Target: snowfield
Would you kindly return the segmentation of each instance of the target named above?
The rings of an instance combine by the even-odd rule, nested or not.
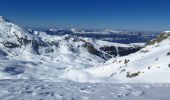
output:
[[[156,39],[155,43],[146,45],[144,48],[135,53],[126,56],[113,58],[109,60],[105,63],[102,65],[97,65],[94,67],[87,68],[79,70],[71,69],[65,76],[69,79],[74,81],[83,82],[93,82],[90,80],[94,80],[94,76],[97,79],[96,82],[104,82],[109,83],[107,82],[130,83],[168,83],[170,82],[169,78],[170,72],[170,61],[169,63],[170,57],[170,33],[163,33],[163,35],[162,35]],[[71,73],[81,73],[80,76]],[[165,38],[162,41],[161,38]]]
[[[60,82],[49,82],[34,80],[1,80],[0,83],[0,99],[3,100],[169,100],[170,90],[170,84],[134,84],[120,83],[118,84],[114,83],[110,84],[98,83],[78,83],[70,81]]]
[[[0,100],[64,100],[169,100],[170,90],[170,77],[170,33],[167,31],[163,33],[157,38],[151,41],[145,45],[142,43],[122,44],[93,39],[67,35],[62,36],[50,35],[45,32],[37,31],[30,32],[14,24],[3,17],[0,17]]]

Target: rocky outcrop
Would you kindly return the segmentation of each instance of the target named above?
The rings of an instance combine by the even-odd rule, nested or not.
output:
[[[101,47],[100,50],[101,50],[109,54],[109,55],[116,56],[123,56],[128,55],[132,53],[134,53],[140,50],[142,47],[122,47],[108,46],[103,46],[105,47]]]
[[[146,47],[148,45],[152,45],[156,43],[159,43],[166,39],[170,37],[170,32],[164,32],[160,34],[157,38],[152,40],[147,43],[146,42]]]

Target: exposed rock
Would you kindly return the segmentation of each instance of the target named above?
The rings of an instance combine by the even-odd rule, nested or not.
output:
[[[19,47],[19,44],[12,43],[7,41],[7,42],[2,43],[5,47],[10,48],[15,48]]]
[[[170,52],[168,52],[167,55],[170,56]]]
[[[115,46],[103,46],[105,47],[100,47],[99,49],[111,55],[116,56],[117,56],[117,52],[119,51],[117,51]]]
[[[127,76],[128,78],[132,78],[137,76],[141,73],[140,72],[132,73],[127,72]]]
[[[170,33],[165,33],[167,32],[160,34],[157,38],[150,41],[146,44],[146,46],[149,45],[156,44],[154,43],[159,43],[166,39],[170,37]]]
[[[87,42],[86,41],[83,45],[86,49],[87,47],[88,52],[92,54],[103,58],[106,59],[111,58],[107,55],[104,55],[101,51],[97,50],[91,43]]]
[[[123,56],[128,55],[132,53],[134,53],[140,50],[142,48],[140,47],[134,48],[132,47],[128,48],[122,47],[118,47],[120,57],[121,56]]]

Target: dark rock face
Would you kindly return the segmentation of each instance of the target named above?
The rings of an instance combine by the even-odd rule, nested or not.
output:
[[[99,49],[107,53],[108,54],[113,56],[118,56],[119,55],[119,56],[125,56],[125,55],[128,55],[132,53],[134,53],[138,51],[141,49],[141,47],[118,47],[117,50],[115,46],[105,46],[105,47],[101,47]],[[118,51],[117,51],[118,50]]]
[[[6,47],[9,48],[14,48],[19,47],[19,45],[11,42],[6,41],[8,42],[1,43]]]
[[[139,73],[141,72],[131,73],[130,73],[128,72],[126,77],[131,78],[135,77],[141,74]]]
[[[87,42],[86,41],[83,45],[88,51],[88,52],[92,54],[103,58],[106,59],[103,54],[103,53],[97,50],[91,43]]]
[[[124,56],[128,55],[132,53],[134,53],[140,50],[142,48],[140,47],[135,47],[137,48],[132,47],[128,48],[122,47],[118,47],[119,53],[120,56]]]
[[[113,56],[117,56],[117,52],[116,47],[112,46],[107,46],[103,47],[100,47],[99,49]]]
[[[97,49],[93,46],[94,45],[88,42],[86,42],[82,45],[88,50],[88,52],[92,54],[100,57],[106,60],[112,57],[108,54],[104,54],[106,53],[100,52],[102,51]]]

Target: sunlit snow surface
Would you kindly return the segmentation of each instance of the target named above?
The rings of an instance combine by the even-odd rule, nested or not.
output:
[[[43,32],[38,35],[30,34],[25,30],[1,17],[0,18],[0,86],[0,100],[169,100],[170,90],[170,84],[161,84],[162,83],[170,83],[169,77],[170,75],[169,60],[170,58],[169,54],[170,50],[170,38],[167,38],[162,42],[147,46],[135,53],[127,56],[121,57],[118,56],[109,60],[110,61],[105,62],[105,60],[98,56],[91,54],[87,48],[83,46],[83,43],[92,44],[97,50],[101,47],[105,45],[106,46],[125,47],[132,47],[137,44],[133,44],[127,45],[123,44],[113,43],[90,39],[82,38],[81,39],[67,36],[50,36]],[[149,82],[156,83],[161,83],[159,84],[137,84],[140,83],[151,83]],[[134,77],[127,77],[127,73],[131,73]],[[34,41],[39,44],[39,48],[36,48]],[[40,45],[42,42],[49,45],[46,46]],[[25,42],[25,45],[21,44]],[[90,45],[88,46],[93,49]],[[169,33],[164,35],[169,35]],[[118,53],[118,50],[115,51]]]
[[[121,84],[117,84],[91,83],[78,83],[70,81],[61,82],[50,82],[30,80],[1,80],[0,83],[0,100],[169,100],[170,90],[170,84],[127,84],[123,83]]]

